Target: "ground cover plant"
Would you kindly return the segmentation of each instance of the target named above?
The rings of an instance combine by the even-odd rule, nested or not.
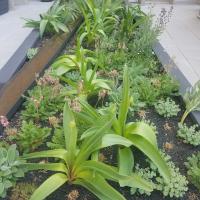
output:
[[[38,48],[29,48],[27,52],[27,57],[30,61],[38,52]]]
[[[183,138],[183,142],[196,146],[200,145],[200,131],[196,130],[198,129],[198,125],[194,125],[190,127],[189,127],[185,124],[183,124],[179,123],[178,125],[179,129],[177,133],[177,136],[181,138],[182,140]]]
[[[71,44],[54,61],[46,72],[40,77],[36,75],[36,85],[24,95],[24,102],[21,108],[14,118],[9,122],[5,116],[0,116],[0,123],[4,129],[0,144],[1,167],[0,176],[0,197],[4,199],[59,200],[65,199],[98,200],[128,199],[149,200],[165,200],[174,199],[191,200],[200,199],[198,178],[199,174],[199,154],[193,154],[199,150],[199,131],[197,126],[187,117],[190,112],[198,109],[198,84],[185,94],[186,112],[178,96],[179,84],[161,68],[158,60],[152,51],[152,47],[171,16],[172,10],[162,10],[158,19],[154,24],[152,14],[144,14],[139,6],[126,5],[123,1],[103,0],[85,0],[81,1],[61,0],[56,2],[48,12],[42,15],[39,21],[28,20],[27,25],[39,29],[40,35],[44,37],[62,33],[68,31],[70,26],[81,16],[84,20]],[[198,189],[193,188],[190,183],[194,184]],[[31,51],[30,58],[34,55]],[[187,159],[190,154],[194,155]]]
[[[176,104],[174,101],[168,98],[165,100],[160,100],[154,105],[156,110],[161,116],[168,117],[177,116],[177,115],[180,110],[179,106],[177,105]]]
[[[199,152],[196,154],[191,155],[193,156],[188,157],[187,162],[185,164],[188,170],[187,173],[188,176],[190,181],[200,190],[200,154]]]

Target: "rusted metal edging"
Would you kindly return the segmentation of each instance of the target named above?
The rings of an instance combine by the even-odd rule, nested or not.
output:
[[[43,46],[35,57],[31,60],[23,65],[24,66],[12,76],[0,89],[0,115],[6,116],[9,118],[14,114],[21,104],[22,100],[21,96],[27,91],[34,82],[35,80],[35,74],[39,73],[39,74],[43,72],[52,62],[59,54],[63,49],[68,42],[72,39],[77,30],[80,26],[83,20],[81,17],[73,26],[72,30],[68,33],[64,33],[60,35],[53,36],[52,38],[45,42],[44,46]]]

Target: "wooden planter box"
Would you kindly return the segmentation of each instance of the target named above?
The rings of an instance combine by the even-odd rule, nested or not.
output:
[[[0,0],[0,15],[4,14],[4,13],[8,12],[8,0]]]

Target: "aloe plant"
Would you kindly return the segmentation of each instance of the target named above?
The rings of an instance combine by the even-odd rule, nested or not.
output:
[[[186,107],[186,109],[181,119],[181,123],[185,123],[184,122],[186,118],[189,114],[190,112],[195,111],[200,111],[200,81],[199,81],[192,87],[187,89],[187,90],[183,97]]]
[[[106,144],[103,145],[101,139],[105,133],[108,128],[112,125],[113,119],[110,115],[107,115],[107,122],[98,130],[90,137],[86,140],[79,146],[77,143],[77,129],[73,113],[69,108],[67,103],[64,108],[63,119],[63,124],[65,143],[65,148],[63,149],[50,150],[39,152],[32,153],[24,155],[24,159],[45,158],[49,157],[56,158],[60,160],[60,162],[52,163],[27,163],[23,165],[29,170],[36,170],[41,169],[48,170],[56,172],[56,173],[48,178],[33,194],[30,200],[40,200],[44,199],[62,185],[66,183],[80,185],[84,187],[94,193],[99,199],[104,200],[124,200],[125,198],[118,192],[107,183],[106,179],[118,182],[121,181],[121,186],[125,186],[129,181],[136,187],[142,188],[146,190],[152,190],[152,186],[147,182],[141,178],[137,175],[132,172],[130,176],[126,176],[119,174],[117,168],[110,166],[99,161],[95,159],[90,159],[92,153],[97,150],[106,146]]]
[[[166,163],[161,156],[157,145],[156,134],[149,125],[143,122],[131,122],[127,123],[127,116],[128,110],[130,103],[130,97],[129,84],[128,71],[126,67],[125,69],[123,79],[123,91],[122,95],[123,97],[119,109],[118,114],[115,114],[114,121],[113,119],[112,129],[106,131],[107,134],[103,136],[103,143],[111,146],[115,144],[116,140],[120,144],[122,145],[118,147],[118,161],[119,173],[125,175],[130,175],[133,169],[134,165],[134,157],[130,147],[134,146],[144,153],[157,167],[160,173],[164,178],[167,184],[170,179],[170,173],[168,167]],[[82,113],[76,115],[83,119],[87,119],[87,124],[95,124],[103,116],[88,104],[82,101],[81,100],[82,108]],[[92,135],[95,130],[95,128],[85,132],[82,136],[82,139]],[[111,111],[107,110],[103,112],[106,113]],[[99,129],[98,125],[96,125],[96,129]],[[132,183],[129,183],[130,188]]]

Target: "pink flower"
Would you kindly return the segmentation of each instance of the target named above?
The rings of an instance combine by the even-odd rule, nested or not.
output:
[[[0,123],[3,127],[7,127],[9,124],[8,119],[4,116],[0,116]]]

